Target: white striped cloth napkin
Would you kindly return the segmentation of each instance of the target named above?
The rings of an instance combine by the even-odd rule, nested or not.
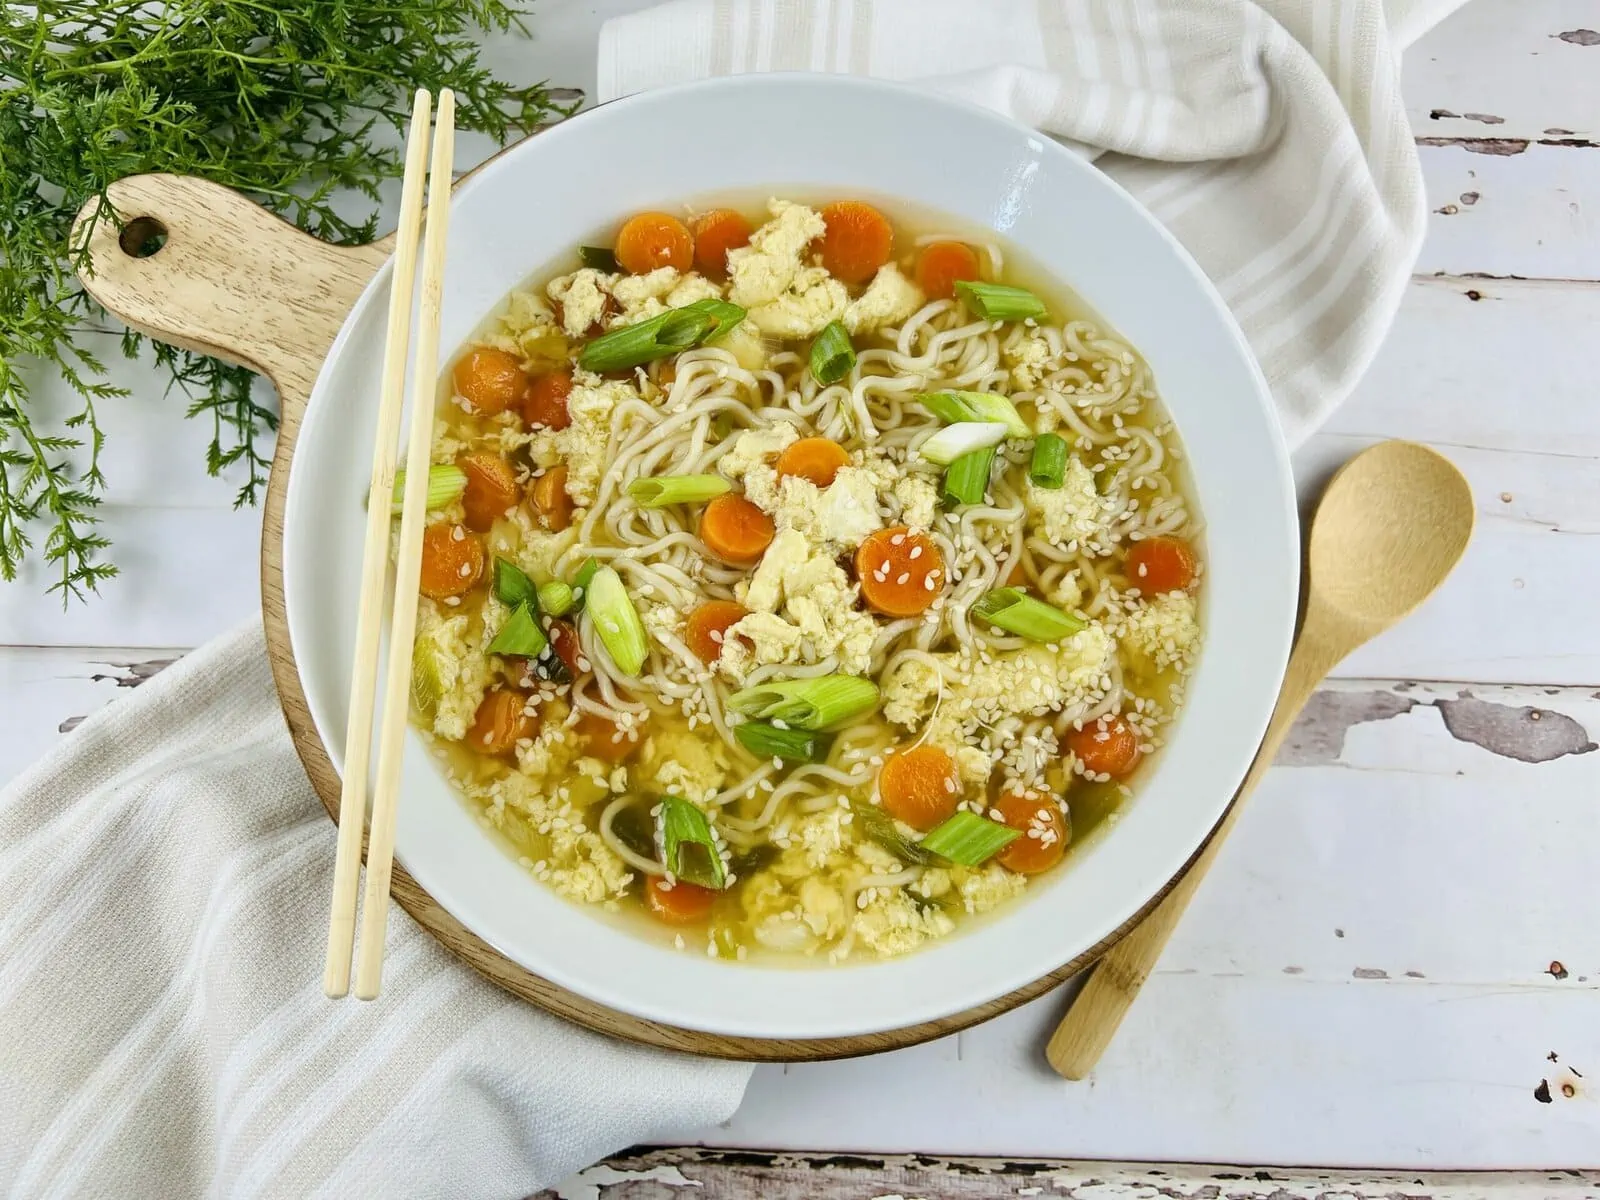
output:
[[[1218,286],[1247,335],[1273,389],[1286,437],[1295,446],[1354,388],[1391,323],[1423,236],[1426,214],[1420,170],[1399,90],[1399,50],[1463,0],[924,0],[674,0],[610,22],[602,29],[598,79],[601,100],[707,76],[783,70],[851,73],[903,81],[1007,114],[1092,154],[1178,237]]]
[[[0,795],[0,1192],[10,1196],[520,1197],[629,1142],[670,1139],[730,1115],[748,1078],[748,1067],[686,1060],[611,1043],[508,999],[451,959],[401,913],[391,923],[384,996],[373,1005],[325,1001],[319,975],[334,834],[300,769],[278,712],[259,631],[254,625],[203,648],[97,716]],[[787,68],[861,72],[908,80],[1004,111],[1082,147],[1154,209],[1220,284],[1266,367],[1292,440],[1301,437],[1354,385],[1386,329],[1421,237],[1424,211],[1418,168],[1398,95],[1398,49],[1458,3],[1452,0],[1171,0],[680,0],[608,23],[600,39],[602,99],[704,74]]]

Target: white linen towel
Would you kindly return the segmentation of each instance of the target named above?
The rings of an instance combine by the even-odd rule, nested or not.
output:
[[[295,757],[277,707],[256,626],[208,645],[92,719],[0,796],[0,1190],[11,1196],[517,1197],[629,1142],[680,1137],[732,1113],[749,1068],[678,1058],[605,1041],[506,997],[450,958],[400,912],[392,920],[383,998],[371,1005],[324,1000],[319,979],[334,834]],[[1222,288],[1267,369],[1291,440],[1298,440],[1353,386],[1385,331],[1421,238],[1424,213],[1418,167],[1398,95],[1398,51],[1457,1],[1230,0],[680,0],[608,23],[601,37],[601,99],[711,73],[790,68],[872,73],[975,100],[1082,146],[1167,222]]]
[[[1272,386],[1286,438],[1297,446],[1354,387],[1388,330],[1420,246],[1426,217],[1420,168],[1399,91],[1399,47],[1459,5],[1457,0],[1342,0],[749,0],[676,0],[606,23],[600,40],[599,100],[708,76],[784,70],[850,73],[902,81],[993,109],[1075,145],[1139,198],[1192,253],[1234,311]]]

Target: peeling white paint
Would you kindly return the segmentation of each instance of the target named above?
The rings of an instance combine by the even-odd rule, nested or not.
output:
[[[621,1169],[602,1163],[587,1169],[551,1189],[552,1200],[603,1200],[602,1188],[629,1182],[652,1181],[675,1187],[702,1187],[702,1182],[685,1177],[677,1166],[669,1164],[652,1166],[640,1169]]]

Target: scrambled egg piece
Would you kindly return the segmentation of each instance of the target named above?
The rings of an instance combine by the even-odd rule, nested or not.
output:
[[[618,276],[603,274],[591,268],[583,268],[573,274],[556,278],[547,285],[547,295],[562,306],[562,327],[571,338],[582,338],[590,328],[603,319],[611,287],[618,281]]]
[[[889,262],[881,268],[861,296],[847,304],[842,320],[850,334],[871,333],[884,325],[897,325],[913,315],[926,301],[920,289],[903,275],[895,264]]]
[[[731,631],[755,638],[765,638],[775,650],[781,643],[785,657],[765,660],[787,663],[819,660],[837,654],[841,672],[857,674],[867,671],[878,627],[870,615],[856,608],[857,589],[829,552],[816,547],[800,530],[782,525],[744,588],[743,604],[753,612],[731,627]],[[740,679],[748,669],[750,652],[726,643],[718,664],[728,673]],[[773,620],[781,620],[790,630],[780,634]],[[751,620],[757,613],[769,618],[758,623]]]
[[[737,679],[745,678],[751,664],[778,664],[793,661],[798,657],[803,636],[800,629],[772,612],[756,611],[747,614],[734,624],[724,638],[719,664],[726,673]]]
[[[495,331],[485,340],[496,348],[521,356],[525,365],[556,367],[565,364],[567,353],[567,337],[544,300],[533,292],[519,291],[511,294],[506,311],[497,319]]]
[[[850,300],[844,284],[834,279],[823,269],[807,267],[797,273],[791,288],[772,300],[749,310],[747,320],[763,333],[773,337],[796,339],[814,336],[830,323],[843,317]]]
[[[931,528],[939,510],[939,493],[935,485],[926,477],[916,474],[906,474],[893,485],[893,495],[901,506],[900,521],[912,529],[925,531]]]
[[[877,505],[879,483],[876,471],[865,467],[841,467],[830,486],[822,489],[800,476],[790,476],[779,481],[777,503],[773,516],[778,527],[800,530],[812,544],[833,554],[852,549],[870,534],[884,527]]]
[[[680,727],[673,727],[650,734],[645,740],[634,776],[636,785],[645,790],[678,796],[703,806],[721,789],[731,767],[726,746],[719,738],[698,735]]]
[[[1117,540],[1107,524],[1108,511],[1106,501],[1097,493],[1093,474],[1076,455],[1069,458],[1062,488],[1039,488],[1030,481],[1026,482],[1024,498],[1029,514],[1037,520],[1048,541],[1055,546],[1069,550],[1080,548],[1091,554],[1108,555]]]
[[[524,774],[513,772],[488,784],[468,785],[468,793],[485,803],[485,813],[492,824],[504,825],[508,809],[521,816],[549,841],[546,856],[535,864],[534,873],[566,897],[582,903],[598,903],[624,894],[633,877],[626,865],[606,844],[601,836],[584,825],[581,811],[568,799],[557,798],[559,793]]]
[[[489,534],[487,548],[490,554],[507,557],[538,583],[555,578],[554,564],[561,555],[577,541],[578,531],[576,525],[559,532],[552,532],[539,527],[525,507],[518,505],[505,520],[496,521]]]
[[[801,269],[803,254],[810,243],[823,235],[826,227],[819,213],[805,206],[773,198],[767,206],[773,218],[754,231],[748,245],[728,252],[728,263],[731,285],[728,299],[748,310],[773,302],[790,288]]]
[[[1053,349],[1045,333],[1030,329],[1021,337],[1002,349],[1002,358],[1011,369],[1012,382],[1020,390],[1034,390],[1045,376],[1060,368],[1063,364],[1062,356]]]
[[[988,911],[1020,895],[1026,888],[1026,877],[1009,871],[997,864],[991,863],[984,867],[975,869],[956,868],[957,879],[956,886],[969,913],[980,913]]]
[[[1187,665],[1199,643],[1200,632],[1195,598],[1183,592],[1172,592],[1143,600],[1126,618],[1120,630],[1120,637],[1124,646],[1148,659],[1158,668]]]
[[[743,431],[732,439],[730,447],[717,461],[717,469],[727,477],[736,481],[743,480],[751,468],[774,458],[797,439],[800,435],[793,425],[785,422]]]
[[[427,691],[433,698],[432,729],[438,736],[457,741],[464,738],[475,717],[477,709],[492,680],[492,667],[481,646],[470,642],[468,636],[469,618],[464,614],[444,617],[435,601],[422,597],[418,606],[413,675],[414,680],[427,679]]]
[[[664,266],[643,275],[624,275],[611,284],[610,293],[622,310],[610,322],[610,326],[627,325],[656,315],[670,306],[662,302],[679,285],[680,274],[674,267]]]
[[[1076,570],[1071,570],[1064,573],[1053,587],[1049,596],[1050,602],[1067,611],[1077,610],[1082,603],[1084,596],[1083,585]]]
[[[597,376],[579,373],[567,402],[571,425],[555,434],[555,444],[568,468],[566,490],[576,505],[586,508],[595,501],[598,484],[607,466],[611,431],[610,424],[613,409],[624,401],[643,399],[631,383],[616,381],[603,381]]]
[[[951,917],[937,908],[920,908],[903,888],[877,889],[869,902],[856,915],[853,926],[858,942],[883,957],[904,954],[918,947],[927,939],[946,935],[956,927]]]
[[[721,299],[723,290],[710,279],[696,273],[690,273],[681,278],[666,297],[666,305],[670,308],[681,307],[705,299]]]
[[[1103,682],[1116,647],[1102,624],[1094,623],[1054,648],[1046,644],[1030,645],[1017,650],[993,654],[988,662],[967,660],[949,664],[956,683],[949,685],[935,715],[930,738],[940,744],[954,746],[971,745],[979,732],[1008,718],[1087,708],[1103,694]]]
[[[882,711],[884,718],[892,723],[909,728],[920,724],[933,709],[940,695],[941,687],[940,672],[922,658],[906,658],[900,660],[882,679]]]

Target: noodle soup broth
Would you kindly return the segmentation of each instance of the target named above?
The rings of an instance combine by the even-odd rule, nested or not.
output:
[[[628,219],[519,287],[460,352],[442,384],[414,661],[413,716],[465,800],[531,874],[564,896],[698,954],[838,963],[901,955],[1009,902],[1054,872],[1130,796],[1178,710],[1199,645],[1200,519],[1184,483],[1180,445],[1146,365],[1059,282],[1042,277],[995,237],[892,200],[728,197]]]

